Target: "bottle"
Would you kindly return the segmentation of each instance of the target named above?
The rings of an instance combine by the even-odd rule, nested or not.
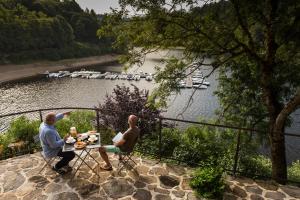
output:
[[[75,138],[77,137],[77,132],[76,127],[71,127],[70,130],[70,135]]]

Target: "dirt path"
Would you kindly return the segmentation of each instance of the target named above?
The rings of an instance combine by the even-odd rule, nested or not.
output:
[[[117,62],[117,55],[101,55],[103,56],[87,57],[88,58],[69,59],[57,61],[50,62],[50,61],[37,62],[28,64],[24,64],[18,65],[14,64],[4,65],[0,65],[0,84],[19,80],[33,77],[37,76],[46,71],[53,72],[61,70],[73,70],[82,68],[90,66],[100,65],[110,63]]]

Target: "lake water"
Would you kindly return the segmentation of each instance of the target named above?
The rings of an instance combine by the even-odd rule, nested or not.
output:
[[[110,94],[116,85],[122,85],[129,86],[133,83],[141,89],[146,89],[151,91],[155,86],[155,82],[148,82],[142,79],[141,81],[114,80],[94,79],[83,79],[79,78],[73,79],[69,78],[55,79],[49,79],[45,78],[21,83],[16,83],[0,88],[0,114],[5,114],[9,113],[35,109],[57,107],[63,107],[67,106],[74,107],[93,107],[103,102],[105,95]],[[197,90],[193,97],[193,102],[187,110],[181,116],[177,116],[185,109],[188,100],[193,92],[192,89],[183,89],[180,94],[173,96],[170,100],[168,109],[163,115],[167,117],[176,118],[183,118],[189,120],[197,120],[200,118],[209,119],[215,116],[214,111],[219,106],[217,99],[213,94],[217,87],[217,72],[207,79],[211,84],[206,90]],[[135,67],[129,70],[134,71],[142,71],[150,73],[154,73],[153,66],[162,66],[161,59],[166,56],[175,55],[179,52],[161,52],[158,54],[153,54],[148,57],[142,67],[139,68]],[[290,161],[300,158],[300,138],[295,138],[287,137],[287,154]],[[287,129],[288,132],[300,132],[300,112],[298,109],[293,115],[294,121],[292,127]],[[121,66],[117,67],[113,65],[112,69],[122,70]],[[205,74],[209,73],[210,68],[202,71]],[[96,70],[101,71],[102,67],[96,67]],[[2,127],[6,125],[2,120]]]

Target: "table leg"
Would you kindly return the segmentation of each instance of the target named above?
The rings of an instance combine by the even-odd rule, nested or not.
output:
[[[88,152],[90,157],[99,165],[101,164],[89,153],[91,151]]]
[[[72,169],[78,161],[82,154],[83,154],[83,149],[78,157],[78,153],[77,155],[75,151],[75,153],[77,157],[77,158],[73,165],[72,164]]]
[[[85,159],[82,159],[80,158],[84,164],[86,164],[95,174],[100,178],[99,174],[87,163],[85,161]],[[85,150],[87,154],[88,155],[90,155],[88,156],[93,158],[94,159],[91,155],[90,152],[92,150],[88,149],[90,150]],[[99,164],[96,160],[95,161]]]
[[[82,152],[79,157],[77,154],[76,154],[78,158],[77,160],[80,159],[82,161],[77,168],[72,178],[71,179],[72,181],[73,179],[76,175],[76,174],[81,166],[88,155],[87,153],[82,160],[81,156],[80,158],[81,154],[82,156]],[[83,152],[85,150],[81,151]]]

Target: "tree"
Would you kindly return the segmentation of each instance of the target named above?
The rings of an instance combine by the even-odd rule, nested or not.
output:
[[[217,68],[220,72],[220,86],[218,93],[227,120],[239,119],[239,123],[243,121],[254,126],[263,123],[267,123],[267,131],[271,147],[272,173],[273,179],[280,183],[285,183],[287,176],[284,130],[289,116],[300,104],[300,64],[299,44],[300,40],[298,36],[300,32],[300,2],[292,0],[255,0],[251,1],[245,0],[213,1],[173,0],[169,1],[151,0],[147,1],[129,0],[120,0],[121,9],[113,11],[106,21],[106,25],[97,32],[101,36],[112,36],[116,37],[115,47],[123,47],[128,53],[121,58],[129,64],[141,62],[147,53],[160,49],[172,48],[179,46],[184,48],[184,60],[172,58],[163,69],[158,69],[156,80],[161,86],[154,92],[153,100],[164,103],[175,89],[178,93],[177,82],[185,76],[190,63],[195,62],[198,68],[205,66],[212,66],[212,74]],[[128,8],[137,12],[134,16],[128,12]],[[207,57],[212,58],[211,63],[207,63]],[[239,104],[233,103],[240,100]],[[232,102],[230,106],[228,99]],[[224,94],[230,97],[225,98]],[[225,83],[226,79],[230,83]],[[239,90],[234,92],[234,88]],[[236,85],[241,83],[240,87]]]

